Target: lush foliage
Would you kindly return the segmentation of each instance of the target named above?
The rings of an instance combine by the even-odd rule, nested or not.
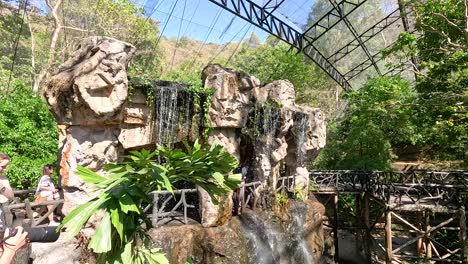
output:
[[[313,105],[316,105],[320,103],[314,93],[314,91],[328,89],[334,85],[328,77],[319,69],[311,63],[306,63],[303,57],[300,53],[295,53],[289,49],[287,45],[283,43],[269,43],[273,41],[271,40],[267,44],[256,47],[245,45],[242,48],[234,59],[231,66],[236,69],[242,70],[259,78],[262,82],[267,83],[277,80],[288,80],[295,86],[297,102]]]
[[[400,63],[395,67],[403,67],[411,65],[417,76],[415,87],[418,95],[415,111],[418,118],[418,125],[424,137],[426,153],[436,158],[451,159],[467,159],[468,125],[468,113],[467,109],[468,95],[467,91],[468,83],[468,26],[466,14],[468,7],[466,1],[460,0],[432,0],[430,1],[412,1],[416,22],[415,26],[419,36],[406,32],[402,34],[394,47],[385,52],[390,55],[395,55],[400,58]],[[410,58],[416,56],[416,60]]]
[[[330,169],[379,170],[390,169],[391,162],[394,157],[391,147],[400,144],[415,144],[420,138],[412,116],[412,106],[415,96],[408,82],[404,81],[399,78],[379,78],[370,82],[360,89],[350,92],[345,95],[348,101],[348,110],[344,117],[329,129],[329,136],[327,140],[327,146],[316,162],[317,166]]]
[[[205,149],[196,141],[193,147],[185,144],[186,151],[170,149],[160,146],[153,152],[146,151],[132,152],[124,162],[107,166],[110,175],[103,177],[83,167],[79,167],[78,174],[85,182],[92,184],[100,191],[98,196],[72,211],[64,220],[61,227],[66,227],[70,235],[76,235],[91,216],[101,211],[102,218],[98,227],[88,246],[99,255],[98,259],[100,263],[147,263],[167,263],[163,255],[156,250],[148,248],[148,238],[145,231],[151,227],[151,223],[142,211],[142,206],[151,202],[149,196],[151,191],[160,190],[168,190],[172,192],[174,184],[182,182],[195,184],[205,189],[216,203],[218,197],[236,188],[240,181],[239,175],[226,175],[238,165],[236,158],[223,150],[222,146],[218,145]],[[156,155],[165,161],[159,165],[155,160]]]
[[[97,1],[87,0],[65,1],[55,1],[47,0],[41,8],[48,7],[42,13],[30,1],[26,12],[23,16],[23,9],[19,14],[15,6],[0,0],[0,10],[2,14],[0,18],[0,34],[4,39],[0,45],[0,81],[8,80],[13,59],[12,54],[16,54],[14,65],[13,76],[29,84],[33,84],[35,90],[39,88],[39,83],[46,77],[48,72],[55,70],[76,48],[83,38],[91,36],[107,36],[131,43],[136,46],[137,50],[130,69],[130,75],[156,79],[161,74],[161,56],[158,47],[159,28],[156,21],[146,18],[144,9],[136,6],[129,0],[107,0]],[[20,31],[17,49],[15,44],[18,36]],[[56,9],[55,16],[52,10]]]
[[[6,173],[13,187],[20,189],[32,188],[40,177],[42,172],[42,167],[46,164],[53,163],[56,161],[58,149],[58,135],[55,122],[44,101],[32,93],[31,89],[21,82],[15,82],[10,89],[0,86],[0,151],[8,154],[11,158],[11,162]]]

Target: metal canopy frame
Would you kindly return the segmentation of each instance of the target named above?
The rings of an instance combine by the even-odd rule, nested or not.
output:
[[[211,2],[254,25],[285,42],[302,53],[313,61],[345,90],[352,89],[350,81],[373,65],[379,75],[389,74],[389,70],[383,74],[377,63],[381,60],[381,51],[371,55],[365,43],[402,18],[401,14],[402,10],[401,6],[376,23],[359,35],[347,17],[368,0],[329,0],[332,8],[313,24],[302,32],[294,28],[280,18],[274,15],[274,11],[278,9],[286,0],[268,0],[262,7],[251,0],[208,0]],[[340,22],[344,23],[352,34],[354,39],[327,57],[318,50],[314,44],[319,38],[325,34]],[[339,71],[336,67],[337,62],[355,50],[360,47],[363,50],[367,58],[350,70],[344,73]],[[384,48],[392,46],[392,44]]]

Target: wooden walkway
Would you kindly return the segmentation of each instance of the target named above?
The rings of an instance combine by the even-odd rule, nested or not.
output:
[[[343,231],[355,235],[357,250],[365,256],[369,263],[402,263],[424,259],[430,263],[452,262],[457,263],[468,263],[468,249],[465,206],[468,201],[468,171],[421,171],[403,172],[363,171],[310,171],[310,184],[309,189],[327,208],[325,227],[329,228],[334,238],[335,255],[337,259],[339,246],[339,233]],[[144,209],[150,216],[154,226],[165,224],[168,217],[172,217],[182,224],[192,223],[198,213],[197,189],[176,190],[173,195],[167,191],[153,192],[153,202]],[[240,214],[245,208],[254,209],[262,206],[267,198],[258,189],[262,182],[243,183],[234,194],[234,215]],[[276,189],[277,193],[289,193],[293,197],[294,176],[280,177]]]

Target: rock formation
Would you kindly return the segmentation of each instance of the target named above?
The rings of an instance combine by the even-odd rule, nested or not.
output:
[[[283,217],[279,217],[270,211],[259,212],[249,211],[244,212],[241,216],[235,217],[225,225],[205,228],[200,225],[164,226],[150,231],[150,236],[153,241],[153,246],[161,249],[166,253],[170,263],[177,264],[183,264],[190,259],[192,263],[215,264],[221,263],[232,264],[248,264],[253,263],[260,264],[283,263],[294,264],[319,263],[324,247],[324,242],[322,224],[322,216],[325,210],[324,206],[315,201],[309,201],[305,203],[293,202],[287,205]]]
[[[294,87],[288,80],[281,80],[262,86],[257,78],[238,71],[224,68],[218,65],[209,65],[203,70],[202,79],[205,87],[214,88],[214,94],[209,112],[210,121],[213,127],[209,139],[209,143],[220,143],[232,154],[240,159],[250,161],[241,165],[252,167],[255,182],[260,180],[261,184],[256,190],[258,196],[265,194],[273,194],[276,188],[281,166],[286,165],[290,176],[295,176],[295,189],[298,195],[306,198],[308,194],[309,175],[306,166],[307,162],[315,158],[320,149],[324,147],[326,136],[326,130],[324,117],[321,111],[317,109],[296,105]],[[212,213],[228,205],[213,205],[208,196],[201,204],[202,223],[206,226],[213,226],[220,222],[216,214]],[[253,145],[253,153],[240,153],[241,133],[251,138],[249,143]]]
[[[52,77],[45,82],[44,95],[59,126],[60,167],[61,183],[64,189],[65,204],[63,209],[66,212],[89,199],[88,189],[81,180],[73,174],[78,164],[96,171],[101,170],[104,164],[117,161],[122,152],[122,138],[128,138],[129,132],[120,134],[123,125],[130,126],[137,123],[144,128],[146,115],[136,113],[145,111],[128,103],[128,89],[127,70],[128,64],[136,49],[132,45],[111,38],[99,37],[93,37],[84,40],[72,57],[64,63]],[[127,146],[132,144],[124,141]]]
[[[200,95],[196,102],[192,92],[186,90],[187,85],[158,81],[144,82],[143,86],[152,90],[154,98],[148,97],[143,89],[134,89],[140,85],[132,82],[133,88],[130,94],[127,76],[128,65],[136,49],[130,44],[106,37],[92,37],[85,40],[69,60],[64,63],[52,77],[45,82],[44,95],[57,121],[60,133],[60,174],[65,198],[64,213],[88,200],[92,192],[74,173],[78,164],[100,172],[106,163],[115,162],[128,150],[163,144],[175,144],[184,139],[193,140],[199,136],[204,123],[197,119],[206,114],[209,118],[210,130],[207,138],[202,138],[210,144],[221,144],[230,153],[239,159],[242,168],[249,167],[253,175],[244,175],[244,182],[258,181],[254,191],[257,197],[263,196],[274,197],[281,171],[287,170],[286,176],[294,176],[294,193],[307,202],[309,177],[306,165],[325,146],[325,119],[320,109],[296,105],[294,86],[288,80],[279,80],[263,86],[256,77],[217,65],[208,65],[202,72],[203,86],[213,89],[210,108],[194,113],[195,103],[200,107],[207,98]],[[220,198],[215,205],[205,190],[198,188],[202,227],[220,227],[200,231],[198,227],[191,231],[192,241],[200,241],[201,237],[207,238],[225,230],[221,226],[232,223],[233,202],[232,193]],[[299,205],[288,209],[296,218],[289,221],[287,229],[302,228],[296,232],[304,233],[305,237],[287,237],[299,243],[319,240],[321,227],[307,228],[314,223],[320,225],[322,212],[306,202],[307,214],[299,213]],[[209,249],[215,260],[217,254],[237,254],[225,249],[219,249],[209,241],[202,241],[203,252]],[[296,256],[290,256],[297,264],[318,254],[303,255],[305,251]],[[233,247],[242,247],[242,242],[250,243],[248,238],[243,242],[237,241]],[[244,256],[237,256],[238,262],[227,263],[243,263]],[[271,208],[272,202],[267,202],[262,207]],[[288,250],[287,246],[283,245],[277,250]],[[310,235],[309,229],[317,230]],[[222,238],[216,243],[224,243]],[[181,263],[178,258],[174,263]]]

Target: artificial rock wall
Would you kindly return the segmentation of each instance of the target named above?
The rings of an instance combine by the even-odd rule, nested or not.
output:
[[[171,120],[156,120],[154,110],[149,108],[145,94],[136,88],[130,96],[127,74],[129,63],[135,52],[135,47],[130,44],[106,37],[92,37],[84,40],[76,52],[58,70],[54,75],[45,82],[44,95],[59,127],[60,167],[61,183],[64,189],[65,202],[64,213],[90,198],[92,191],[74,173],[77,165],[83,165],[95,171],[101,171],[105,163],[118,161],[126,149],[135,149],[156,144],[158,137],[154,134],[161,134],[163,123],[166,128]],[[255,77],[242,72],[224,68],[218,65],[209,65],[202,71],[203,86],[213,88],[214,92],[208,114],[212,128],[207,139],[210,144],[222,144],[227,151],[237,157],[243,167],[249,167],[253,172],[253,176],[245,181],[262,181],[261,186],[255,190],[259,193],[274,193],[277,179],[280,175],[280,168],[287,167],[287,175],[295,175],[295,189],[306,197],[308,192],[308,175],[306,167],[307,162],[315,157],[326,142],[325,119],[320,109],[296,105],[294,87],[289,81],[281,80],[264,85]],[[230,195],[223,198],[224,202],[215,206],[205,191],[200,188],[199,192],[202,223],[205,227],[225,224],[231,218],[232,202]],[[169,101],[177,96],[170,94],[164,98],[164,104],[172,107],[172,112],[178,112],[177,103]],[[154,100],[162,105],[162,100]]]

